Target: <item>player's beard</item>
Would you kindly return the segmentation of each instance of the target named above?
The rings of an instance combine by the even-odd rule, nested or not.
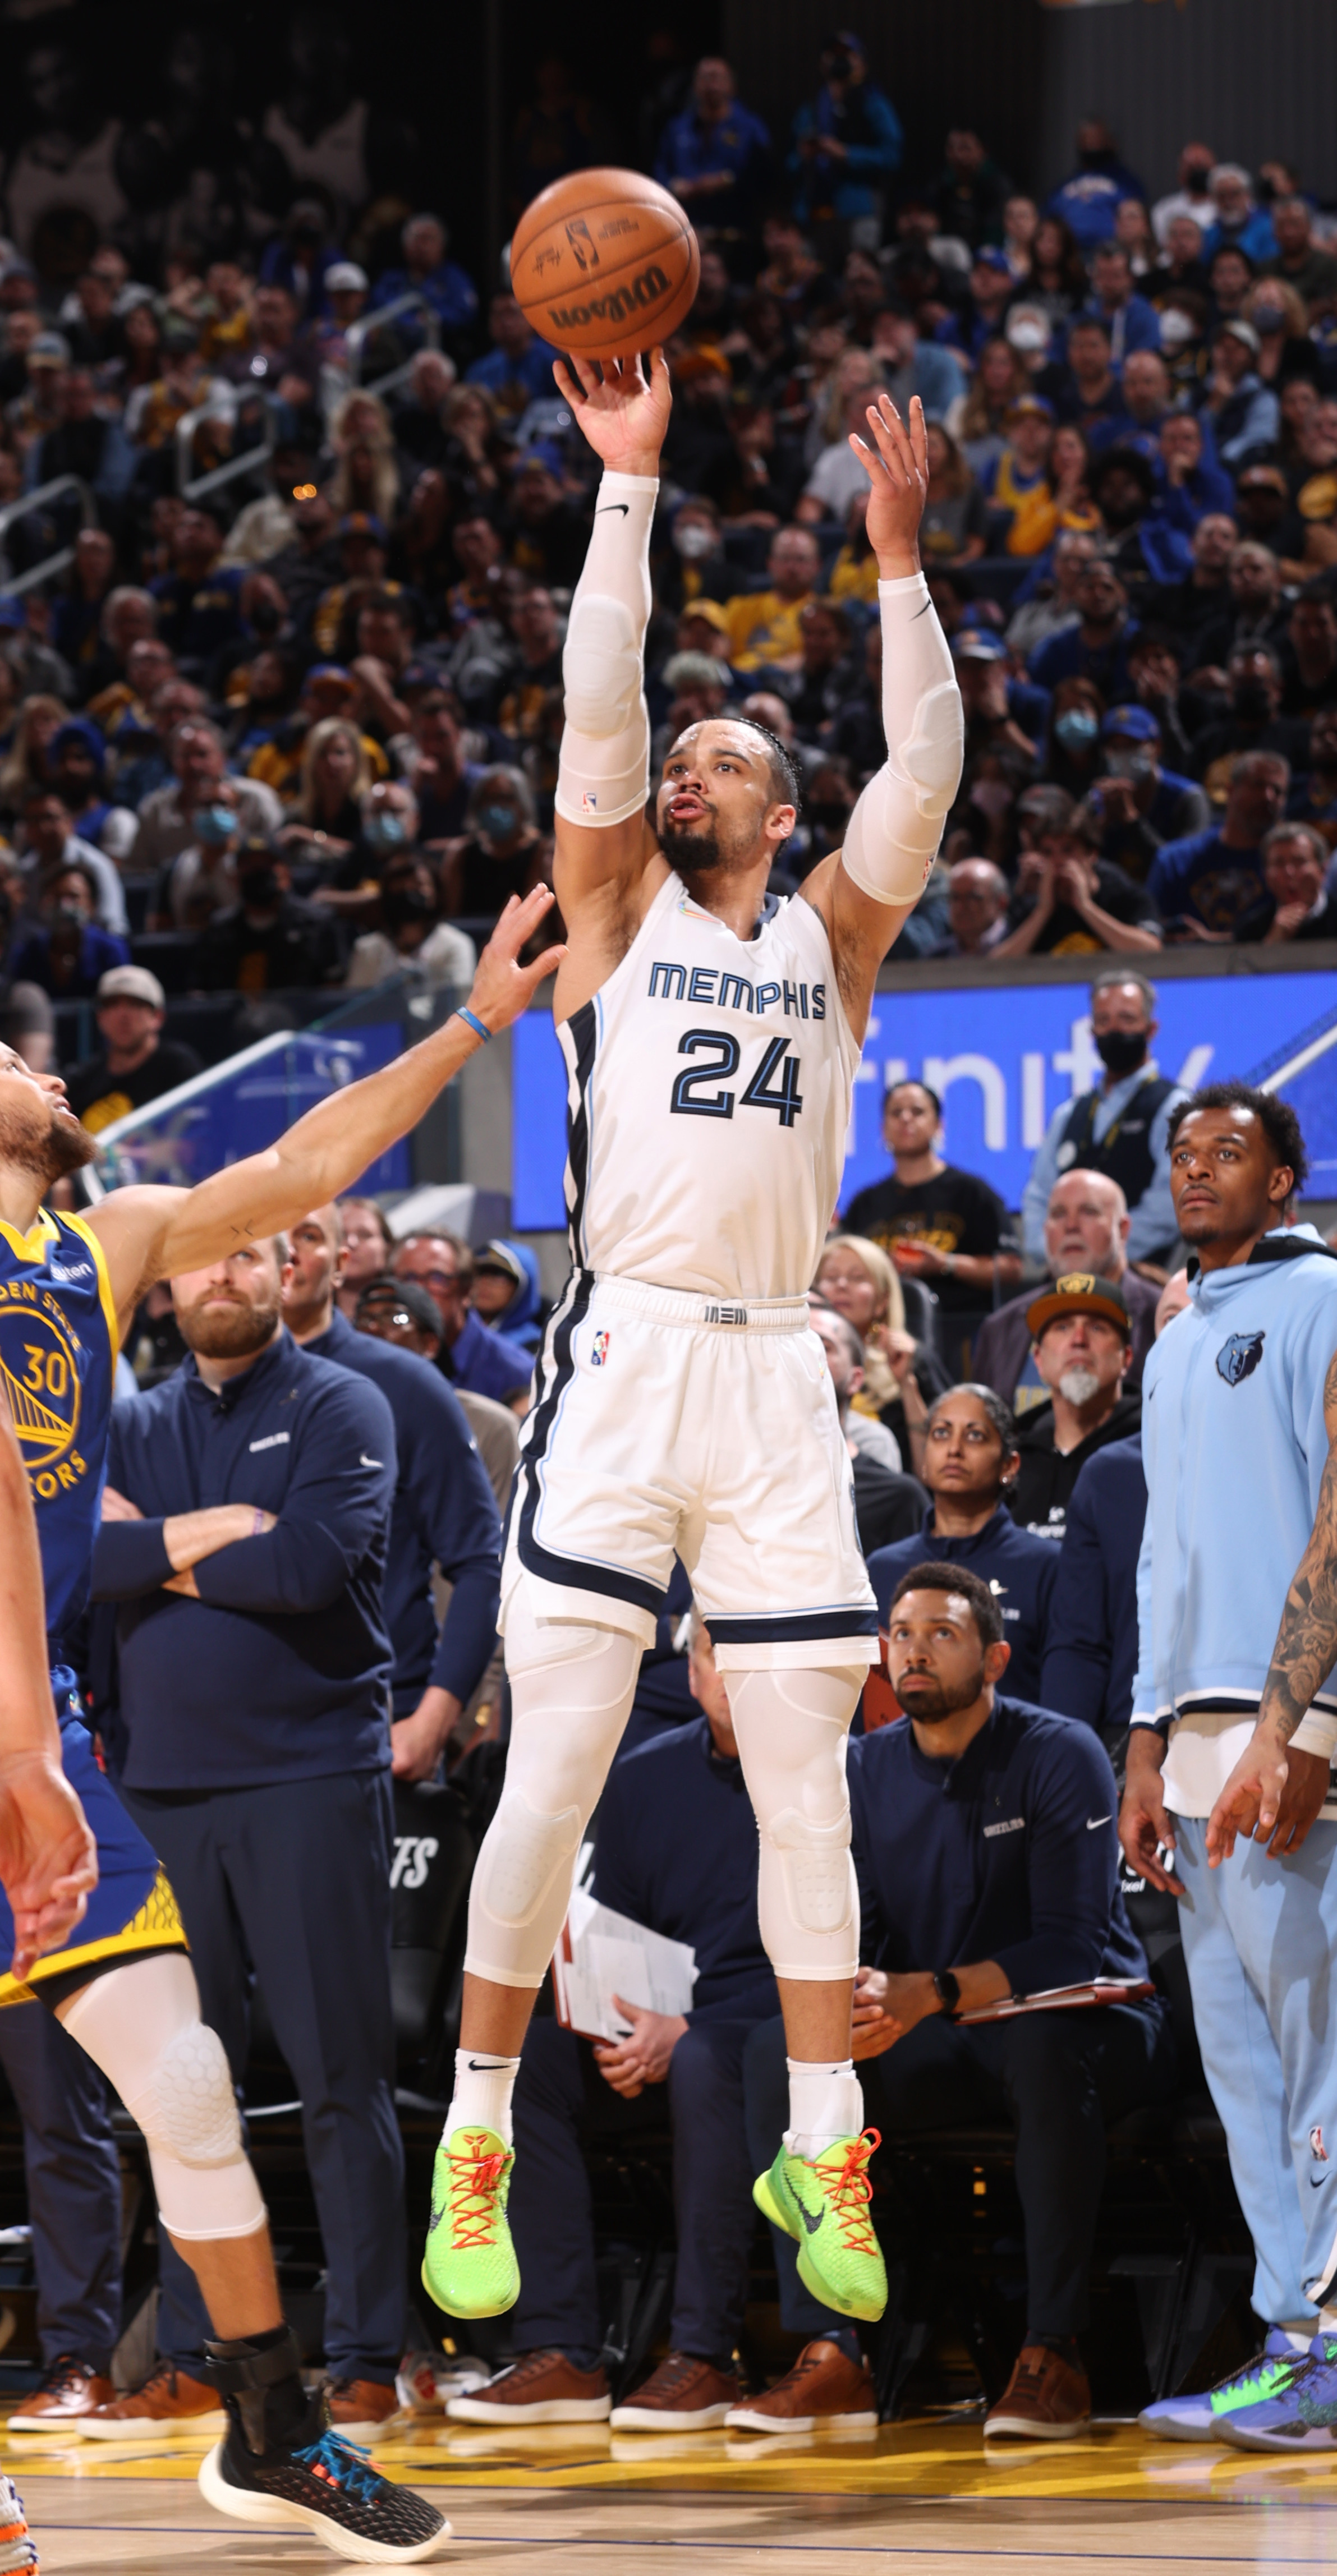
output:
[[[750,839],[745,849],[730,847],[727,837],[722,843],[718,821],[713,819],[707,828],[675,827],[666,817],[659,831],[660,848],[677,874],[690,881],[696,874],[709,875],[744,871],[754,865],[757,855],[757,836]]]
[[[907,1714],[920,1722],[932,1724],[974,1704],[980,1697],[986,1685],[985,1669],[982,1661],[977,1671],[965,1681],[952,1686],[916,1675],[921,1686],[900,1701]]]
[[[15,1114],[13,1104],[0,1110],[0,1165],[26,1173],[45,1188],[91,1163],[97,1151],[93,1137],[72,1114],[47,1100],[45,1126],[24,1101],[23,1108],[28,1114]]]
[[[273,1338],[275,1326],[281,1316],[281,1289],[276,1275],[271,1292],[258,1304],[248,1299],[225,1303],[215,1297],[201,1298],[193,1306],[177,1309],[177,1322],[188,1347],[199,1356],[213,1359],[243,1357],[261,1352]]]

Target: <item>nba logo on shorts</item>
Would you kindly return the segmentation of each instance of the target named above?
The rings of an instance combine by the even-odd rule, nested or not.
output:
[[[606,1362],[611,1334],[606,1330],[602,1330],[595,1335],[592,1351],[592,1366],[601,1368]]]
[[[598,807],[598,798],[597,793],[589,790],[582,790],[582,811],[590,813],[596,812]]]

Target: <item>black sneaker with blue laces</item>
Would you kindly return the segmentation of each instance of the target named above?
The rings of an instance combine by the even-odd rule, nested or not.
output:
[[[197,2478],[205,2500],[226,2516],[262,2526],[305,2526],[333,2553],[365,2565],[411,2565],[441,2555],[451,2537],[451,2525],[410,2488],[393,2484],[373,2468],[366,2454],[331,2430],[322,2390],[307,2398],[297,2374],[298,2347],[287,2329],[248,2343],[208,2344],[209,2374],[222,2396],[230,2422],[228,2432],[203,2461]]]

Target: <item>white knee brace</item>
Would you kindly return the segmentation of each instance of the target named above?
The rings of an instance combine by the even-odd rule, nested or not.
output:
[[[882,712],[889,759],[864,788],[851,816],[841,857],[847,874],[873,901],[888,904],[914,903],[926,883],[961,776],[964,744],[963,710],[951,656],[922,574],[878,584],[883,644]]]
[[[503,1796],[481,1850],[470,1893],[466,1967],[470,1973],[513,1987],[537,1989],[551,1960],[570,1897],[574,1860],[631,1709],[642,1652],[638,1639],[618,1630],[539,1616],[528,1606],[523,1578],[507,1602],[505,1648],[512,1698],[512,1723]]]
[[[172,2237],[187,2243],[248,2235],[265,2226],[265,2207],[242,2143],[235,2093],[225,2051],[215,2032],[202,2023],[194,1973],[184,1953],[172,1952],[133,1961],[94,1980],[58,2013],[68,2031],[108,2078],[146,2138],[160,2219]]]
[[[739,1751],[760,1834],[759,1917],[762,1938],[777,1976],[813,1983],[852,1976],[858,1963],[859,1898],[850,1852],[850,1820],[845,1764],[848,1730],[866,1674],[864,1667],[792,1671],[755,1671],[729,1675],[729,1697]]]

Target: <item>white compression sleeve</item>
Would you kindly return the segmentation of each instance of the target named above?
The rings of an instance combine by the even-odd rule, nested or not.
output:
[[[842,854],[846,873],[872,901],[885,904],[914,904],[927,881],[962,773],[964,729],[962,706],[951,657],[922,573],[878,584],[883,647],[882,710],[889,758],[864,789],[851,816]]]
[[[649,791],[649,724],[642,679],[643,643],[652,607],[648,543],[658,488],[657,479],[604,472],[598,492],[591,540],[571,608],[563,657],[565,720],[555,801],[557,813],[569,822],[600,829],[628,819],[644,807]]]

